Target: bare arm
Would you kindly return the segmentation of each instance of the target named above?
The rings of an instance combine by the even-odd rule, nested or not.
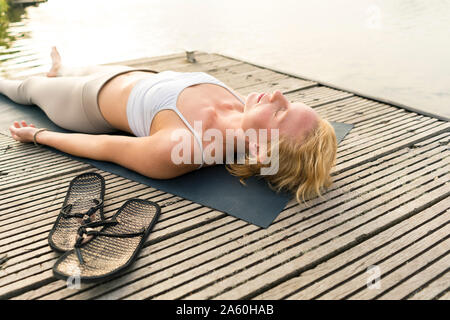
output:
[[[174,165],[170,159],[170,150],[169,145],[164,138],[160,137],[156,134],[149,137],[134,137],[102,134],[98,135],[85,134],[81,133],[64,133],[48,131],[44,131],[38,134],[37,142],[43,144],[47,145],[67,153],[80,157],[88,158],[96,160],[112,162],[137,172],[148,177],[158,179],[169,179],[190,171],[196,166]]]
[[[48,131],[43,131],[38,134],[36,140],[38,143],[50,146],[54,148],[72,155],[96,160],[113,162],[149,177],[159,179],[169,179],[186,173],[195,169],[196,165],[177,165],[172,162],[170,157],[171,145],[166,136],[155,134],[148,137],[136,137],[109,135],[104,134],[100,135],[96,135],[77,133],[64,133]],[[22,122],[22,127],[16,123],[9,128],[14,139],[23,142],[29,142],[33,141],[33,136],[37,129]]]
[[[111,154],[107,150],[106,145],[110,137],[107,135],[96,135],[76,133],[64,133],[48,131],[38,133],[36,141],[40,144],[46,145],[75,156],[88,158],[103,161],[110,161]],[[116,138],[122,138],[121,136]]]

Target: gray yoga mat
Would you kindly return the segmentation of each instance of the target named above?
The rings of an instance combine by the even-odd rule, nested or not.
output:
[[[120,166],[111,163],[76,157],[66,154],[52,148],[48,148],[53,151],[90,164],[100,169],[147,185],[231,215],[263,228],[267,228],[284,208],[293,197],[285,192],[277,194],[269,188],[263,179],[251,178],[246,181],[246,187],[239,183],[239,179],[229,174],[224,165],[218,165],[201,169],[170,180],[157,180],[146,177]],[[36,127],[44,127],[54,131],[63,132],[70,132],[52,123],[46,115],[37,106],[27,106],[16,104],[0,93],[0,128],[3,132],[15,121],[25,120],[36,125]],[[351,129],[353,125],[349,124],[332,122],[339,143]],[[106,186],[106,198],[107,196],[108,186]]]

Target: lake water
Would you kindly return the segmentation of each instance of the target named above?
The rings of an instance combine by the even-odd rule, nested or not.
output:
[[[6,76],[20,73],[47,69],[50,63],[48,54],[51,46],[56,44],[66,62],[75,65],[102,63],[180,52],[184,50],[195,50],[219,53],[319,80],[449,117],[450,111],[450,1],[446,0],[324,0],[320,1],[304,0],[209,0],[76,0],[50,0],[35,7],[27,7],[21,21],[11,24],[9,31],[18,38],[13,44],[17,51],[0,60],[0,67]]]

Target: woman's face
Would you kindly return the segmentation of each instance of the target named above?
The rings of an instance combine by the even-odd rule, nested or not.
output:
[[[316,126],[318,121],[318,115],[312,108],[300,102],[294,103],[289,102],[285,96],[277,89],[272,94],[262,93],[252,93],[247,97],[244,109],[244,115],[242,125],[244,131],[250,128],[255,129],[267,129],[269,134],[271,129],[278,129],[280,135],[290,136],[299,139]]]

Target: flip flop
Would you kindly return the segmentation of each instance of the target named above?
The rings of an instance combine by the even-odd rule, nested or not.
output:
[[[66,252],[74,248],[76,241],[78,228],[85,224],[104,220],[103,209],[103,205],[105,190],[105,182],[103,177],[99,174],[93,172],[89,172],[77,176],[71,181],[63,204],[59,214],[48,237],[48,241],[51,248],[58,252]]]
[[[82,282],[92,282],[109,279],[127,268],[134,262],[138,255],[160,214],[160,208],[158,204],[150,201],[139,199],[131,199],[126,201],[112,218],[106,221],[92,222],[79,228],[77,240],[74,249],[66,253],[58,259],[53,268],[53,273],[57,278],[66,280],[75,278]]]

